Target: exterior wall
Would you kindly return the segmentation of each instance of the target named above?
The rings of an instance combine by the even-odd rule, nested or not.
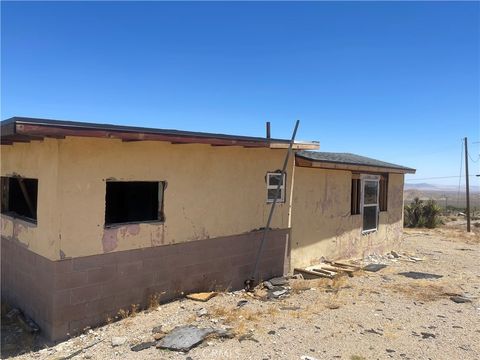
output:
[[[29,250],[18,241],[2,237],[1,250],[2,297],[19,307],[36,321],[48,339],[60,340],[80,332],[86,327],[99,325],[106,322],[107,318],[114,318],[119,309],[130,309],[133,303],[143,307],[148,305],[149,296],[160,295],[160,301],[168,300],[185,293],[198,291],[236,289],[242,288],[245,280],[249,278],[255,262],[255,257],[262,235],[262,231],[254,231],[247,234],[132,250],[114,252],[58,261],[51,261]],[[266,279],[283,274],[288,230],[272,230],[269,234],[259,268],[260,279]]]
[[[29,143],[16,143],[15,145],[1,146],[1,176],[19,175],[23,177],[38,179],[37,216],[37,224],[9,217],[3,214],[1,216],[1,230],[2,236],[19,241],[22,245],[34,252],[50,259],[54,259],[59,255],[60,219],[60,210],[57,206],[57,196],[59,188],[58,179],[58,154],[59,144],[58,140],[46,139],[42,142],[36,141]]]
[[[380,214],[378,231],[362,236],[362,215],[350,215],[351,199],[351,182],[352,176],[351,171],[331,170],[302,167],[295,167],[295,183],[293,195],[291,261],[292,267],[304,267],[319,263],[321,258],[336,259],[359,257],[372,253],[382,253],[398,245],[401,238],[403,226],[403,174],[389,174],[387,211]]]
[[[241,288],[251,275],[262,232],[255,230],[265,226],[270,206],[266,201],[266,173],[282,167],[286,150],[233,147],[214,147],[207,145],[178,145],[162,142],[124,142],[112,139],[74,138],[60,139],[1,146],[1,176],[16,175],[38,179],[37,224],[1,214],[1,252],[2,299],[17,306],[36,321],[49,339],[58,340],[77,333],[87,326],[95,326],[114,316],[120,308],[128,308],[133,304],[146,305],[149,296],[160,293],[164,301],[181,293],[212,289]],[[104,228],[106,183],[107,179],[142,181],[167,181],[167,187],[164,193],[165,222],[122,225]],[[263,279],[281,275],[290,267],[288,250],[291,172],[287,171],[286,203],[277,205],[270,231],[260,266],[259,276]],[[289,168],[293,170],[293,158]]]
[[[282,166],[286,150],[273,150],[262,148],[220,147],[192,144],[176,145],[164,142],[143,141],[131,142],[109,139],[67,137],[63,140],[47,139],[43,142],[19,143],[2,147],[1,176],[16,174],[39,179],[38,214],[38,226],[2,215],[2,236],[19,241],[30,250],[51,260],[58,260],[162,245],[166,245],[244,233],[264,227],[270,206],[266,202],[266,190],[265,177],[267,171],[274,171]],[[168,183],[164,196],[164,208],[166,219],[164,223],[142,223],[104,229],[106,179],[164,181]],[[272,228],[288,228],[290,189],[286,188],[287,202],[277,206],[272,224]],[[291,171],[288,171],[287,186],[291,185]],[[292,159],[289,169],[294,168]]]

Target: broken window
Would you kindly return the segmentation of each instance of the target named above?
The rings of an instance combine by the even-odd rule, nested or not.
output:
[[[165,186],[165,182],[137,181],[106,181],[106,199],[105,226],[121,223],[137,222],[158,221],[164,221],[163,204],[163,198]]]
[[[353,215],[357,215],[361,213],[361,181],[358,175],[354,175],[352,179],[351,186],[351,214]]]
[[[379,211],[387,211],[388,195],[388,174],[384,174],[380,176],[379,189]]]
[[[16,216],[35,221],[37,220],[37,207],[38,185],[38,179],[25,178],[19,177],[1,177],[1,212],[9,215]]]
[[[277,202],[285,202],[285,175],[280,172],[268,172],[266,176],[267,188],[267,203],[273,203],[275,198],[277,195],[277,189],[280,182],[280,187]]]
[[[364,175],[362,179],[362,202],[363,224],[363,232],[368,232],[377,230],[378,222],[378,215],[379,185],[379,176]]]

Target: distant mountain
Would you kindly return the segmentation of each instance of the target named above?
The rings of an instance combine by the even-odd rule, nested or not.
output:
[[[444,185],[424,183],[404,183],[404,189],[407,190],[430,191],[429,192],[458,192],[458,185]],[[470,192],[475,193],[480,191],[480,186],[470,184]],[[466,185],[462,184],[460,190],[461,193],[465,192],[465,186]]]

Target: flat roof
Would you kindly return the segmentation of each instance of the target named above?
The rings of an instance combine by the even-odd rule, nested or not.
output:
[[[1,143],[7,145],[17,142],[26,142],[48,138],[64,138],[68,136],[91,137],[121,139],[123,141],[164,141],[181,144],[195,143],[223,146],[261,147],[272,148],[287,148],[290,141],[285,139],[267,138],[211,133],[140,127],[106,124],[71,121],[22,117],[12,117],[1,122]],[[319,142],[308,142],[296,141],[293,149],[319,149]]]
[[[295,158],[307,160],[307,162],[300,161],[298,165],[302,166],[321,167],[327,168],[346,169],[353,170],[356,166],[359,170],[363,169],[367,170],[372,169],[384,170],[388,172],[415,173],[415,169],[395,164],[350,153],[321,152],[315,151],[298,151]],[[336,165],[334,166],[328,166],[330,165]]]

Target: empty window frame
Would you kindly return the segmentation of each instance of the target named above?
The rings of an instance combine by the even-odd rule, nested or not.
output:
[[[382,174],[380,178],[379,187],[379,211],[381,212],[386,211],[388,210],[387,206],[388,202],[388,174]]]
[[[269,172],[266,174],[267,192],[267,203],[273,203],[275,198],[277,194],[277,189],[280,182],[280,187],[277,202],[285,202],[285,175],[280,172]]]
[[[19,217],[31,221],[36,222],[37,216],[38,179],[15,177],[1,177],[1,212],[13,216]]]
[[[165,182],[139,181],[106,181],[106,199],[105,226],[124,223],[141,222],[164,221],[163,202],[165,186]]]
[[[379,196],[379,185],[380,177],[373,175],[362,175],[362,205],[363,223],[363,227],[362,232],[365,233],[369,232],[376,231],[378,227]]]

